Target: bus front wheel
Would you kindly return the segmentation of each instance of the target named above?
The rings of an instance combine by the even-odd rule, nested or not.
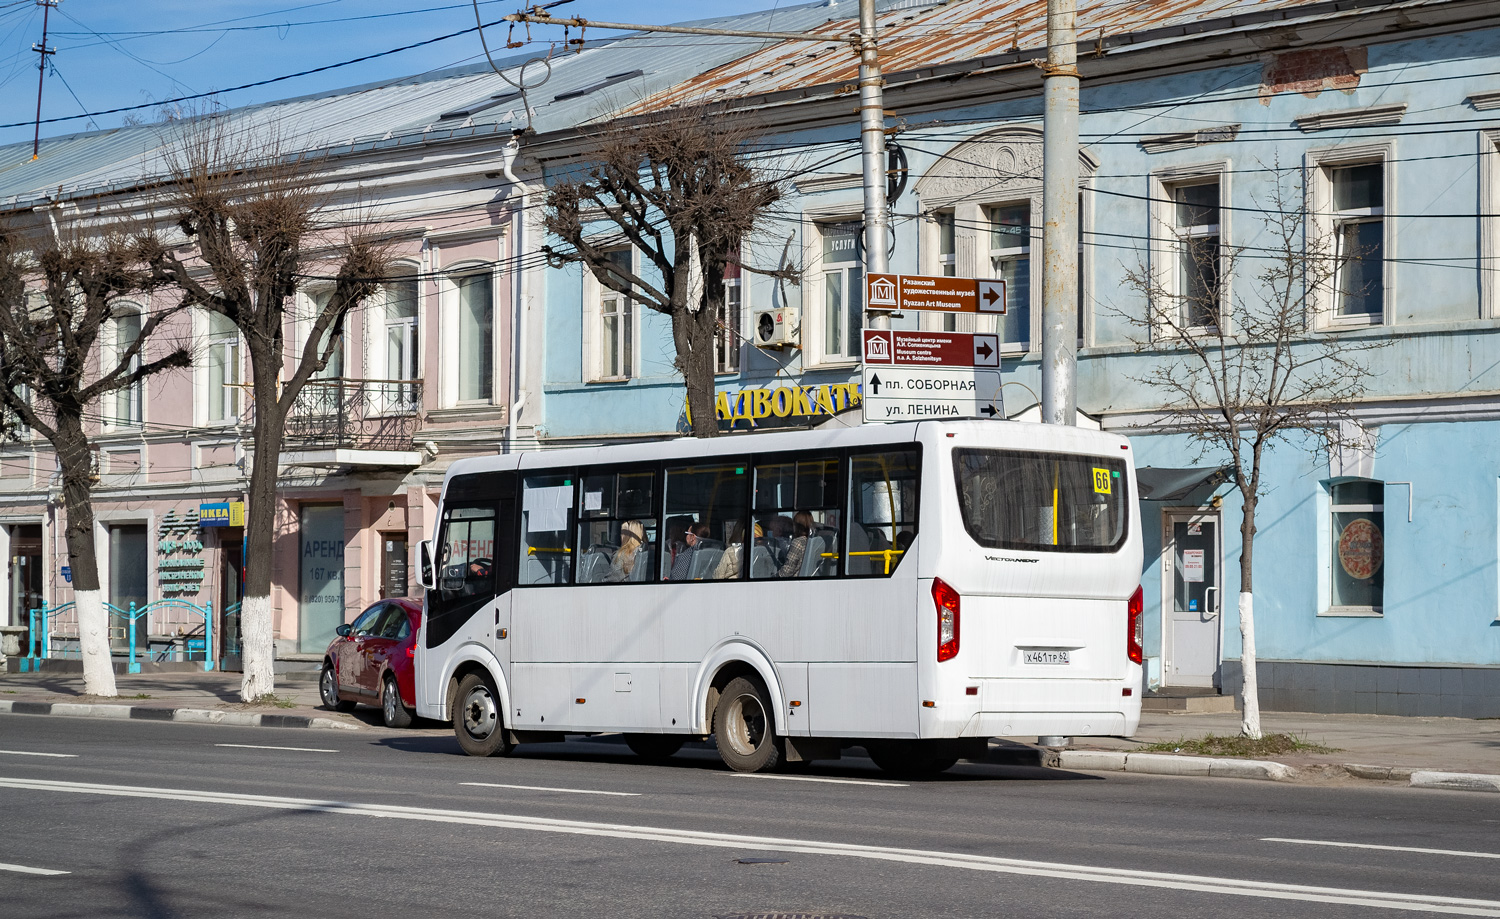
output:
[[[454,728],[459,745],[468,755],[484,757],[498,755],[508,755],[515,747],[509,742],[499,712],[498,696],[488,676],[480,673],[470,673],[460,682],[456,695],[456,706],[454,712]]]
[[[781,760],[780,740],[775,736],[774,717],[766,690],[759,682],[745,677],[736,677],[722,690],[714,715],[714,735],[721,759],[734,771],[750,773],[768,771],[775,768]]]
[[[957,763],[958,756],[950,754],[939,745],[930,741],[906,740],[870,741],[865,747],[870,758],[881,770],[901,778],[924,778],[944,772]]]

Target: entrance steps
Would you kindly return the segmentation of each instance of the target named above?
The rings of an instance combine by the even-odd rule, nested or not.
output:
[[[1216,713],[1237,711],[1235,695],[1220,695],[1217,689],[1202,687],[1164,687],[1154,692],[1148,692],[1142,699],[1142,712],[1200,713]]]

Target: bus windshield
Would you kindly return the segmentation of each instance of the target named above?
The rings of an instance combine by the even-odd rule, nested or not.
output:
[[[1126,537],[1128,501],[1124,461],[1116,458],[982,449],[960,449],[953,451],[956,482],[964,525],[971,537],[983,547],[1068,552],[1111,552],[1121,547]]]

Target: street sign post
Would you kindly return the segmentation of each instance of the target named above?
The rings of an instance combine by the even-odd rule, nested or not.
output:
[[[866,330],[864,336],[863,410],[866,423],[952,417],[1004,418],[997,334],[874,330]]]
[[[1004,280],[873,273],[867,276],[866,304],[869,309],[902,312],[909,310],[954,313],[1004,314],[1006,310],[1006,288]]]

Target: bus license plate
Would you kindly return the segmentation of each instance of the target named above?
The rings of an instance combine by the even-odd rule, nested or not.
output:
[[[1023,660],[1024,664],[1056,665],[1066,665],[1070,663],[1068,649],[1040,649],[1023,651]]]

